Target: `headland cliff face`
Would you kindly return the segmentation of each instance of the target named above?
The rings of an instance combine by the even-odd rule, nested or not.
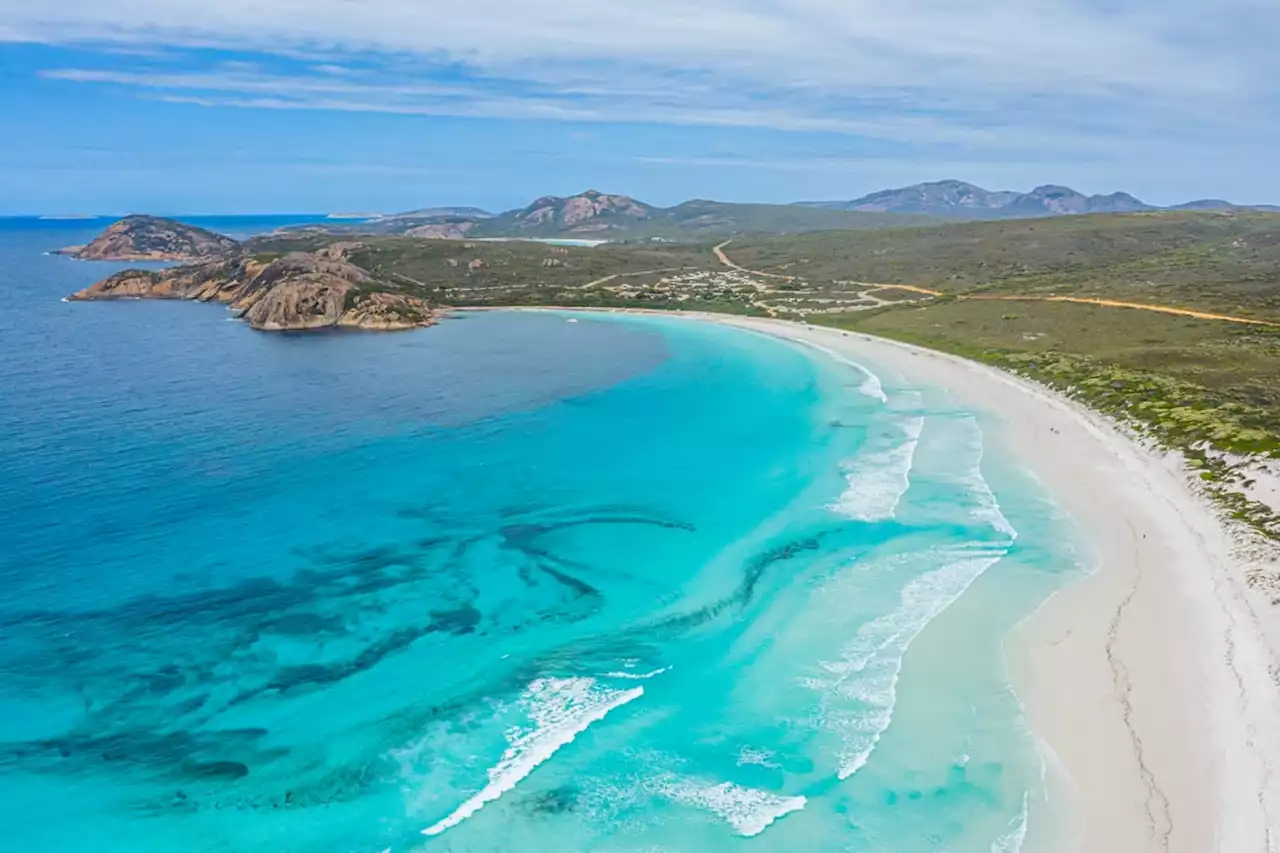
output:
[[[240,255],[163,270],[125,270],[67,298],[74,301],[126,299],[183,299],[226,303],[255,330],[282,331],[346,327],[381,330],[398,330],[430,326],[438,320],[438,312],[419,297],[387,290],[388,286],[345,258],[355,244],[336,244],[316,253],[292,253],[269,260]]]

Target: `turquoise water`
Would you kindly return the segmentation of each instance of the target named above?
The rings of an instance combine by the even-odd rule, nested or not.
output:
[[[0,287],[16,309],[0,314],[0,592],[0,821],[15,846],[54,851],[712,851],[747,846],[762,851],[1016,851],[1043,795],[1040,758],[1005,675],[1000,642],[1011,626],[1078,570],[1067,522],[1000,445],[997,425],[951,404],[943,392],[748,332],[671,319],[484,313],[408,334],[255,335],[214,306],[156,302],[67,304],[57,298],[115,269],[40,253],[83,238],[84,223],[0,224]]]

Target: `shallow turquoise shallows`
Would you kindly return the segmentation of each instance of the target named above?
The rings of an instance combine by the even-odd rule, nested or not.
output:
[[[51,851],[394,851],[819,851],[1009,853],[1020,849],[1043,799],[1041,758],[1006,678],[1001,642],[1011,627],[1080,569],[1071,530],[982,416],[954,407],[941,391],[751,332],[670,318],[514,313],[471,314],[411,334],[254,334],[216,306],[161,302],[61,303],[59,297],[116,269],[41,253],[85,238],[92,225],[9,220],[0,232],[0,454],[0,824],[12,849]]]

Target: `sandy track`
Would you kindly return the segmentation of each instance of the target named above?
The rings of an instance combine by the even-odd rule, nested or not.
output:
[[[1069,303],[1138,310],[1209,320],[1276,328],[1280,328],[1279,322],[1153,304],[1084,297],[983,294],[955,294],[956,300],[993,301],[1051,302]],[[731,260],[724,251],[724,247],[733,241],[729,240],[714,247],[713,252],[722,264],[744,273],[794,282],[795,277],[744,268]],[[870,290],[895,289],[934,297],[948,295],[941,291],[913,285],[864,282]]]

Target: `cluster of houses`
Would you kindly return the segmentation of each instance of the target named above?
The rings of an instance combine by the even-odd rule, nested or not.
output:
[[[747,301],[765,290],[764,286],[757,280],[746,274],[731,270],[688,272],[664,276],[652,282],[632,284],[621,278],[605,287],[614,294],[622,299],[659,298],[680,301],[715,298],[736,298]]]

